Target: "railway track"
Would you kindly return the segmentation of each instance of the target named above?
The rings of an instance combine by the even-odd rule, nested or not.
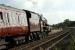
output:
[[[1,40],[0,43],[0,50],[3,49],[7,48],[6,47],[6,43],[7,44],[9,43],[5,42],[5,40]]]
[[[46,47],[49,46],[46,44],[50,44],[50,45],[61,38],[69,32],[69,30],[65,31],[62,31],[51,35],[46,38],[42,39],[43,40],[39,40],[26,44],[25,44],[18,46],[15,47],[8,50],[30,50],[35,49],[40,46]],[[55,39],[57,40],[54,40]],[[44,45],[45,45],[46,46],[44,46]]]

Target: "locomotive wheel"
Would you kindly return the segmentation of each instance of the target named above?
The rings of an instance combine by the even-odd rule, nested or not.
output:
[[[37,39],[36,32],[34,32],[33,35],[33,41],[36,41]]]
[[[43,39],[43,35],[42,32],[43,31],[39,32],[39,35],[40,39]]]
[[[41,39],[43,39],[43,32],[41,32],[40,35]]]
[[[46,38],[46,32],[43,32],[43,38]]]
[[[30,33],[30,42],[33,42],[33,33]]]
[[[33,41],[40,40],[40,37],[39,32],[34,32],[33,34],[32,32],[32,37],[33,35],[32,39]]]
[[[38,40],[40,40],[39,32],[36,33],[37,39]]]
[[[26,44],[29,43],[29,35],[26,35],[25,38],[25,42]]]

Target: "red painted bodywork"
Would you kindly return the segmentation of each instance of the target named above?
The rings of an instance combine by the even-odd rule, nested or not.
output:
[[[28,27],[26,26],[22,26],[20,27],[12,27],[0,28],[0,35],[1,37],[8,36],[15,36],[25,34],[28,32]]]

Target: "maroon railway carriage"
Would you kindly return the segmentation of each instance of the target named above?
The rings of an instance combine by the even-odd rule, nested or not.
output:
[[[47,23],[47,21],[42,19],[42,16],[37,13],[26,10],[22,10],[7,6],[3,5],[0,5],[0,37],[1,39],[5,39],[6,40],[4,41],[9,43],[9,46],[14,44],[16,44],[14,45],[19,44],[32,41],[37,40],[38,40],[42,37],[40,36],[44,36],[41,34],[41,30],[42,31],[44,26],[46,26],[42,23]]]
[[[15,36],[19,33],[24,32],[28,32],[28,27],[26,13],[24,11],[13,8],[4,6],[0,6],[0,36],[4,37],[5,36]]]

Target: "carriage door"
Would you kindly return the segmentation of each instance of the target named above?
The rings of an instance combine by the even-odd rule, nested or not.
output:
[[[3,19],[4,25],[5,27],[9,26],[9,20],[8,16],[9,18],[9,14],[6,9],[4,12],[3,10]]]
[[[3,22],[3,14],[4,13],[0,12],[0,27],[3,27],[4,23]]]

